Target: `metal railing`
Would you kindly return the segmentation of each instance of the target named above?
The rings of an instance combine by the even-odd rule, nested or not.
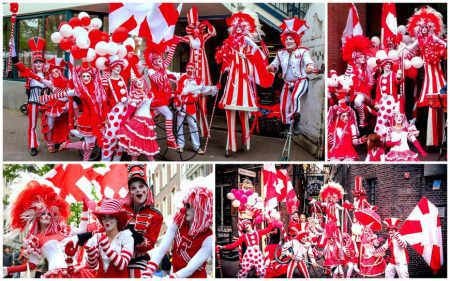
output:
[[[266,4],[270,7],[276,12],[281,15],[285,18],[289,18],[293,17],[304,18],[308,9],[311,4],[309,3],[268,3]]]

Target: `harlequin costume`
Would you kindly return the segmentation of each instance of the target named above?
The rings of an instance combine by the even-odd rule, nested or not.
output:
[[[355,241],[353,240],[352,239],[348,233],[342,233],[343,241],[344,262],[345,263],[343,264],[348,266],[346,277],[350,279],[354,270],[357,274],[358,273],[360,272],[358,268],[359,258],[359,252],[358,247]]]
[[[349,65],[353,75],[353,85],[350,100],[354,102],[354,106],[359,118],[359,124],[362,128],[367,125],[365,111],[366,108],[371,105],[372,101],[371,94],[371,90],[374,83],[372,70],[367,65],[366,60],[370,53],[371,43],[369,39],[361,35],[351,37],[347,38],[342,50],[342,57]],[[363,62],[357,60],[361,58],[364,58]]]
[[[14,45],[11,46],[12,52],[12,60],[15,66],[21,75],[26,78],[25,88],[28,98],[27,103],[28,125],[28,147],[32,156],[36,155],[39,144],[36,133],[36,129],[39,111],[39,98],[46,89],[42,79],[47,75],[44,72],[43,65],[39,72],[34,64],[40,62],[43,64],[45,63],[44,53],[43,53],[46,43],[45,39],[38,37],[32,37],[27,41],[29,48],[32,53],[32,59],[33,67],[31,68],[26,67],[22,62],[19,62]]]
[[[182,75],[178,83],[177,89],[175,93],[175,104],[181,109],[177,113],[177,127],[178,133],[177,142],[182,150],[184,148],[185,144],[183,121],[187,119],[191,136],[192,144],[193,149],[199,151],[200,147],[199,128],[196,123],[197,119],[197,109],[196,105],[201,95],[201,82],[199,78],[196,78],[194,73],[188,74],[187,73]],[[189,62],[187,67],[194,67],[194,65]]]
[[[78,118],[78,108],[72,97],[67,97],[67,92],[73,89],[73,83],[67,80],[63,75],[65,64],[64,60],[55,57],[47,61],[47,62],[50,81],[44,79],[44,84],[50,89],[52,95],[60,95],[65,97],[57,99],[50,99],[44,106],[45,110],[42,116],[42,132],[44,136],[44,139],[47,143],[49,152],[56,152],[54,145],[65,141],[69,139],[69,125],[72,121],[68,120],[75,110]],[[54,72],[58,72],[59,77],[55,78],[54,76]],[[46,96],[41,96],[40,101],[44,100]],[[71,109],[72,114],[68,114]]]
[[[48,271],[44,273],[44,278],[93,278],[92,272],[84,268],[69,268],[66,256],[69,256],[67,250],[62,246],[61,241],[66,238],[80,232],[84,231],[87,226],[87,220],[82,219],[88,215],[83,212],[80,229],[73,229],[66,224],[70,213],[69,206],[67,202],[62,198],[57,195],[51,187],[41,184],[36,181],[30,181],[20,193],[15,201],[11,204],[11,213],[7,222],[8,229],[13,231],[5,235],[12,239],[21,232],[26,232],[22,247],[23,251],[22,254],[26,257],[28,261],[21,265],[4,268],[4,272],[8,275],[13,273],[36,269],[43,258],[47,260],[48,264]],[[43,225],[40,221],[40,216],[49,216],[48,224]]]
[[[147,199],[143,206],[136,206],[131,197],[131,193],[128,194],[127,201],[122,207],[126,212],[128,220],[128,228],[132,230],[141,236],[141,241],[136,241],[135,244],[134,254],[128,266],[129,273],[131,278],[140,278],[145,269],[150,258],[147,252],[154,248],[163,222],[163,218],[161,214],[154,206],[154,202],[153,195],[150,188],[148,187],[145,169],[145,166],[141,164],[132,164],[128,166],[128,183],[129,187],[134,181],[142,181],[148,188]]]
[[[73,76],[74,90],[71,94],[78,96],[80,99],[83,107],[83,111],[77,120],[77,132],[84,137],[84,140],[73,143],[67,142],[61,144],[60,149],[61,150],[68,148],[83,150],[83,160],[88,161],[96,143],[101,147],[102,141],[103,118],[105,114],[106,107],[105,103],[106,99],[106,94],[101,84],[101,79],[99,71],[96,68],[90,67],[85,63],[81,66],[77,66],[73,68]],[[90,74],[91,80],[86,84],[81,77],[84,74]]]
[[[117,135],[123,118],[128,110],[125,102],[128,96],[127,84],[121,75],[115,77],[111,74],[103,76],[102,83],[105,90],[107,97],[106,123],[104,132],[103,132],[102,155],[102,161],[120,161],[123,149],[119,146]],[[121,66],[122,70],[126,68],[126,64],[125,60],[113,57],[111,57],[109,67],[111,72],[116,66]]]
[[[369,224],[369,226],[364,227],[363,233],[361,237],[361,241],[360,266],[360,273],[365,277],[375,277],[383,274],[386,267],[386,263],[384,259],[381,255],[376,254],[375,247],[379,246],[377,235],[373,233],[373,232]]]
[[[237,140],[236,136],[237,118],[240,118],[242,133],[242,143],[249,151],[251,134],[249,121],[251,113],[258,111],[256,86],[257,82],[264,87],[270,86],[273,81],[273,76],[268,78],[263,76],[267,65],[266,57],[251,38],[258,33],[258,26],[256,20],[249,14],[242,12],[236,12],[226,21],[229,28],[229,37],[224,41],[222,46],[216,52],[216,61],[222,64],[222,71],[228,71],[228,75],[222,98],[219,103],[219,107],[225,110],[227,121],[227,128],[228,132],[227,139],[226,152],[230,151],[237,152]]]
[[[264,229],[260,230],[253,230],[240,236],[238,240],[230,244],[223,246],[223,248],[228,250],[233,249],[244,243],[247,247],[246,251],[242,258],[241,269],[238,273],[237,278],[246,278],[249,272],[253,267],[256,269],[256,273],[259,278],[264,278],[266,270],[263,262],[264,260],[263,255],[260,248],[261,239],[273,229],[274,225],[275,224],[271,224]],[[244,230],[246,224],[254,224],[251,220],[246,219],[241,221],[242,227]]]
[[[330,269],[332,273],[333,278],[344,278],[343,266],[344,258],[344,254],[343,249],[341,245],[337,240],[337,236],[327,232],[326,237],[326,244],[323,250],[319,250],[315,249],[314,250],[316,256],[324,256],[324,261],[323,266]]]
[[[97,217],[99,221],[105,229],[105,226],[102,217],[105,216],[113,216],[117,221],[118,234],[110,241],[105,232],[100,232],[93,235],[86,244],[85,247],[87,255],[87,266],[93,269],[97,269],[95,278],[129,278],[129,273],[126,269],[131,258],[134,252],[134,242],[132,234],[130,230],[126,229],[127,221],[127,217],[126,212],[122,209],[121,204],[118,200],[108,199],[103,199],[99,210],[92,212]]]
[[[302,237],[308,237],[309,233],[306,231],[302,231],[298,233],[291,233],[291,237],[296,237],[282,245],[284,250],[286,250],[289,248],[292,248],[293,252],[292,258],[288,265],[287,272],[287,278],[292,278],[294,273],[296,267],[305,278],[309,278],[309,272],[306,263],[310,261],[310,262],[314,263],[315,261],[314,255],[313,253],[311,244],[308,242],[302,242]]]
[[[179,73],[172,72],[167,69],[173,58],[176,46],[176,41],[173,40],[168,42],[164,41],[157,44],[151,42],[147,42],[147,48],[144,52],[146,63],[148,67],[148,75],[151,85],[151,91],[154,97],[151,107],[158,113],[164,116],[165,120],[165,126],[167,141],[167,147],[171,149],[179,149],[173,133],[173,114],[169,107],[173,96],[171,82],[175,82],[179,77]],[[168,48],[167,58],[163,58]],[[156,62],[159,60],[163,61],[161,65]]]
[[[197,9],[194,5],[187,14],[187,18],[188,24],[186,28],[187,35],[180,38],[183,43],[189,44],[190,50],[189,63],[193,64],[196,71],[196,75],[200,80],[200,84],[206,86],[212,85],[212,82],[210,74],[208,59],[206,53],[206,49],[205,45],[208,40],[216,36],[216,29],[207,21],[199,22]],[[201,131],[202,137],[208,137],[209,131],[207,117],[207,96],[200,94],[197,103],[198,105],[197,118]]]
[[[441,66],[441,61],[447,58],[447,42],[439,37],[444,34],[444,25],[442,19],[442,15],[434,9],[428,6],[416,9],[414,15],[409,18],[407,28],[409,35],[417,39],[406,48],[412,51],[418,50],[424,62],[424,80],[419,99],[417,100],[416,107],[428,107],[428,101],[426,96],[430,94],[437,94],[446,85],[445,74]],[[438,146],[442,133],[442,122],[441,117],[437,109],[433,108],[429,108],[428,114],[427,131],[427,137],[426,146]]]
[[[214,236],[211,227],[213,220],[213,194],[207,187],[197,186],[189,189],[182,202],[184,207],[178,210],[174,217],[174,222],[168,228],[158,248],[155,249],[149,262],[144,277],[152,277],[163,257],[172,245],[172,271],[170,275],[171,278],[207,278],[206,269],[206,262],[213,252]],[[187,212],[191,212],[193,208],[193,216],[191,221],[187,221]]]
[[[142,154],[146,155],[149,160],[153,160],[153,155],[158,154],[160,150],[156,139],[155,126],[151,112],[150,106],[152,101],[149,90],[143,78],[137,78],[131,81],[131,87],[129,95],[126,115],[122,119],[122,123],[118,132],[117,133],[117,137],[119,145],[124,148],[127,153],[132,156],[132,160],[136,161],[138,156]]]
[[[342,99],[338,106],[331,106],[328,112],[328,141],[329,145],[328,158],[333,161],[354,161],[360,159],[354,147],[355,146],[363,143],[363,138],[358,138],[359,132],[356,122],[356,118],[354,110],[346,105]],[[347,121],[341,119],[344,113],[349,117]]]
[[[309,83],[307,77],[307,69],[315,66],[309,54],[308,48],[302,46],[300,41],[303,34],[309,27],[305,21],[297,18],[292,18],[290,19],[284,19],[280,27],[282,29],[281,40],[285,48],[277,52],[276,56],[270,65],[274,68],[274,72],[281,68],[284,84],[280,98],[280,110],[283,124],[288,124],[292,122],[294,113],[300,114],[301,97],[308,91]],[[295,41],[295,48],[291,49],[286,46],[286,37],[292,37]]]

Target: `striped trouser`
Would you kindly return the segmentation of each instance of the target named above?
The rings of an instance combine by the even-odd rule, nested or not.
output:
[[[33,148],[37,148],[39,145],[36,132],[37,123],[39,111],[39,104],[29,103],[27,107],[28,113],[28,122],[29,120],[28,127],[28,147],[29,149]]]
[[[309,81],[306,79],[300,79],[293,82],[285,82],[282,92],[280,96],[280,111],[283,124],[289,124],[290,120],[291,114],[296,113],[300,113],[301,105],[301,97],[308,91]]]
[[[238,114],[241,121],[242,139],[242,144],[247,146],[246,147],[248,151],[250,148],[250,127],[249,122],[250,112],[246,111],[229,110],[225,110],[226,114],[227,122],[227,127],[228,131],[227,140],[226,150],[230,150],[230,147],[233,152],[237,152],[236,124],[237,126],[236,114]]]
[[[297,267],[301,273],[302,275],[303,273],[304,278],[309,278],[309,274],[308,269],[304,261],[299,261],[293,260],[288,264],[287,273],[287,278],[292,278],[294,273],[295,268]]]
[[[132,278],[141,278],[142,274],[145,271],[138,268],[128,268],[129,274],[131,279]]]
[[[198,103],[197,118],[198,123],[201,131],[201,136],[203,137],[207,137],[209,132],[209,130],[207,118],[207,96],[201,95],[199,95]]]

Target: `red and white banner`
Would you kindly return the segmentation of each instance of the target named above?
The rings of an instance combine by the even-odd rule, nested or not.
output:
[[[362,27],[360,23],[358,13],[356,8],[354,4],[351,4],[349,11],[347,22],[342,37],[341,36],[342,45],[344,45],[347,37],[351,37],[359,35],[363,35],[363,32]]]
[[[99,167],[94,169],[92,165],[78,164],[68,164],[64,165],[57,165],[43,177],[51,182],[62,197],[69,203],[82,202],[83,196],[87,196],[91,200],[95,200],[94,191],[100,199],[104,197],[117,199],[126,197],[128,193],[128,177],[127,166],[124,164],[113,164],[106,167]]]
[[[148,2],[144,3],[110,3],[109,26],[109,32],[112,32],[119,27],[124,27],[128,29],[131,35],[136,35],[147,39],[155,43],[159,43],[163,40],[169,40],[173,38],[174,30],[180,14],[182,6],[182,4],[168,3],[153,3]]]
[[[437,273],[444,262],[442,239],[441,218],[440,219],[438,208],[425,197],[422,197],[417,205],[410,214],[401,228],[400,231],[404,238],[424,259],[430,267],[433,273]]]
[[[382,10],[382,16],[381,39],[381,46],[383,49],[386,45],[387,47],[388,39],[388,38],[395,39],[397,35],[397,19],[396,12],[395,3],[383,3]]]
[[[286,203],[288,213],[291,214],[299,208],[299,201],[296,194],[291,181],[287,170],[286,169],[282,169],[277,171],[277,174],[279,181],[283,182],[285,198],[284,199]],[[279,200],[283,202],[283,199]]]
[[[274,164],[263,164],[263,186],[265,193],[265,199],[266,205],[270,210],[278,206],[279,198],[283,198],[283,189],[284,191],[284,198],[286,194],[286,190],[283,185],[283,182],[279,180],[277,175],[277,171]]]

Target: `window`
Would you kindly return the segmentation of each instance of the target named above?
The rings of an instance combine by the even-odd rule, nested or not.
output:
[[[177,205],[176,207],[174,203],[175,193],[175,189],[174,187],[171,191],[171,209],[170,207],[171,214],[175,214],[176,209]]]
[[[376,205],[375,202],[375,196],[376,182],[376,178],[368,178],[370,179],[365,179],[365,184],[364,188],[365,188],[369,203],[372,205]]]

